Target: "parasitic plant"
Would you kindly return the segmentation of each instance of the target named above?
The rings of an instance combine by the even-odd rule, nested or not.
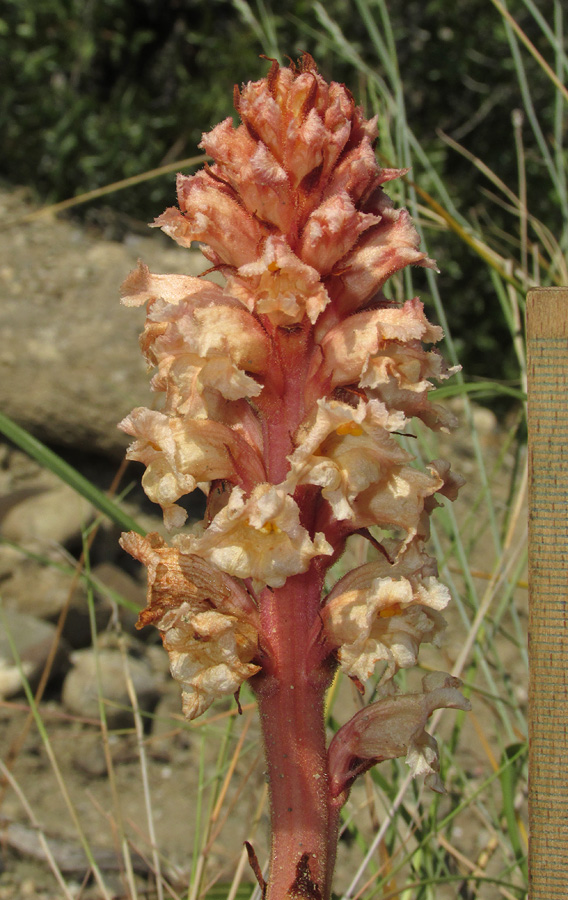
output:
[[[123,534],[122,546],[148,568],[148,605],[138,621],[160,629],[188,719],[201,715],[217,697],[236,694],[246,679],[258,699],[270,787],[272,846],[266,893],[269,900],[329,898],[341,809],[356,777],[380,761],[404,756],[412,771],[439,790],[437,744],[424,727],[437,707],[469,708],[456,679],[438,672],[425,676],[421,693],[399,694],[392,679],[399,669],[415,665],[421,643],[436,641],[445,624],[441,614],[450,593],[437,579],[436,562],[424,550],[437,493],[453,499],[461,482],[440,459],[420,470],[397,438],[415,416],[435,430],[451,426],[451,415],[428,399],[432,381],[452,374],[432,345],[442,338],[441,329],[429,323],[417,298],[398,304],[381,293],[388,278],[408,265],[435,267],[422,250],[406,209],[395,209],[382,185],[403,173],[378,166],[373,151],[377,122],[366,119],[343,84],[324,82],[309,54],[285,69],[274,61],[266,78],[234,90],[240,126],[228,118],[203,137],[202,147],[215,161],[192,177],[178,176],[178,206],[169,209],[154,223],[185,248],[198,241],[213,270],[225,276],[223,288],[203,277],[152,274],[142,263],[123,285],[123,303],[148,306],[141,344],[148,363],[157,369],[151,385],[164,396],[160,410],[135,409],[120,425],[134,439],[127,456],[146,465],[142,483],[148,496],[162,507],[166,529],[176,532],[169,544],[157,535]],[[326,746],[323,699],[339,666],[361,690],[379,663],[382,674],[377,700],[356,714]],[[325,597],[324,578],[352,535],[363,535],[379,552],[376,559],[347,573]],[[198,487],[208,496],[204,522],[184,530],[185,512],[177,502]]]

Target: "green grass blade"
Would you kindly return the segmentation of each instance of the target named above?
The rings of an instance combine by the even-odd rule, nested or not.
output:
[[[435,389],[430,395],[434,399],[438,400],[444,398],[466,394],[477,394],[484,397],[494,397],[498,395],[506,395],[522,401],[526,401],[526,394],[519,389],[493,381],[482,381],[478,382],[464,382],[460,384],[455,384]]]

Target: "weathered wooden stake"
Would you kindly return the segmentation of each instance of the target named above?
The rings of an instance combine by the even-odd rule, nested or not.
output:
[[[530,291],[527,298],[529,486],[529,748],[529,867],[530,877],[529,900],[566,900],[568,896],[568,288],[545,288]]]

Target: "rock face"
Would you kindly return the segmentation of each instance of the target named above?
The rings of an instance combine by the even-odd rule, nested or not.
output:
[[[69,569],[63,570],[60,564],[44,565],[24,557],[15,566],[3,584],[2,601],[5,608],[56,624],[64,608],[66,613],[62,631],[63,638],[71,648],[78,649],[91,645],[92,638],[87,587],[84,578],[77,578]],[[123,628],[132,634],[138,634],[134,627],[139,611],[145,604],[145,590],[142,586],[111,562],[104,562],[92,568],[91,575],[93,590],[93,611],[97,634],[109,627],[115,608],[117,617]]]
[[[129,440],[115,426],[133,407],[148,403],[148,379],[137,341],[145,311],[124,309],[119,302],[119,286],[140,256],[156,271],[198,275],[208,264],[199,253],[181,249],[157,232],[148,231],[148,238],[129,237],[125,243],[103,241],[65,219],[44,218],[28,224],[17,224],[31,209],[17,193],[0,193],[0,220],[16,224],[3,234],[0,244],[0,287],[3,297],[0,313],[0,330],[3,336],[0,352],[0,409],[45,442],[121,457]]]

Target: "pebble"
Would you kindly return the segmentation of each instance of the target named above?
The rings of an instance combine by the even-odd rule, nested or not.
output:
[[[4,585],[3,592],[4,603],[7,607],[56,624],[63,609],[67,606],[67,613],[62,633],[71,648],[77,649],[89,646],[92,641],[91,626],[86,584],[71,573],[53,565],[43,565],[28,559],[18,565]],[[112,605],[107,598],[95,595],[94,609],[97,632],[107,627],[112,615]]]
[[[190,743],[189,730],[186,726],[182,713],[181,691],[178,684],[171,679],[164,690],[162,698],[154,711],[152,734],[148,742],[148,751],[152,758],[165,762],[170,762],[174,751],[182,748],[187,749]]]
[[[71,541],[79,539],[82,529],[91,521],[93,513],[90,504],[67,485],[61,483],[59,487],[28,496],[8,510],[2,522],[1,533],[4,538],[27,547],[38,546],[68,545]]]
[[[107,608],[115,603],[112,593],[127,602],[122,605],[118,600],[118,617],[123,629],[129,633],[140,637],[144,637],[135,627],[139,612],[146,604],[146,588],[130,576],[122,569],[113,563],[107,561],[94,566],[91,571],[93,578],[102,585],[99,588],[95,587],[95,595],[99,603]]]
[[[103,698],[108,727],[112,729],[133,727],[133,718],[127,687],[122,653],[118,650],[110,649],[103,649],[96,651],[92,648],[76,651],[72,656],[73,667],[66,677],[63,685],[62,700],[65,707],[70,713],[83,717],[99,719],[99,705],[97,665],[97,652],[100,675],[100,691]],[[160,698],[160,682],[143,659],[138,659],[128,656],[128,667],[141,712],[151,712]]]
[[[105,753],[100,733],[82,735],[77,748],[73,756],[73,764],[78,770],[91,777],[101,777],[107,774],[107,763]]]
[[[52,624],[39,620],[32,616],[8,609],[3,609],[2,620],[2,628],[0,632],[0,697],[7,699],[24,691],[24,677],[28,680],[33,691],[37,687],[46,663],[57,630]],[[65,643],[61,640],[51,672],[51,678],[61,675],[68,667],[68,650]],[[21,668],[17,663],[8,638],[9,633],[21,663]]]

